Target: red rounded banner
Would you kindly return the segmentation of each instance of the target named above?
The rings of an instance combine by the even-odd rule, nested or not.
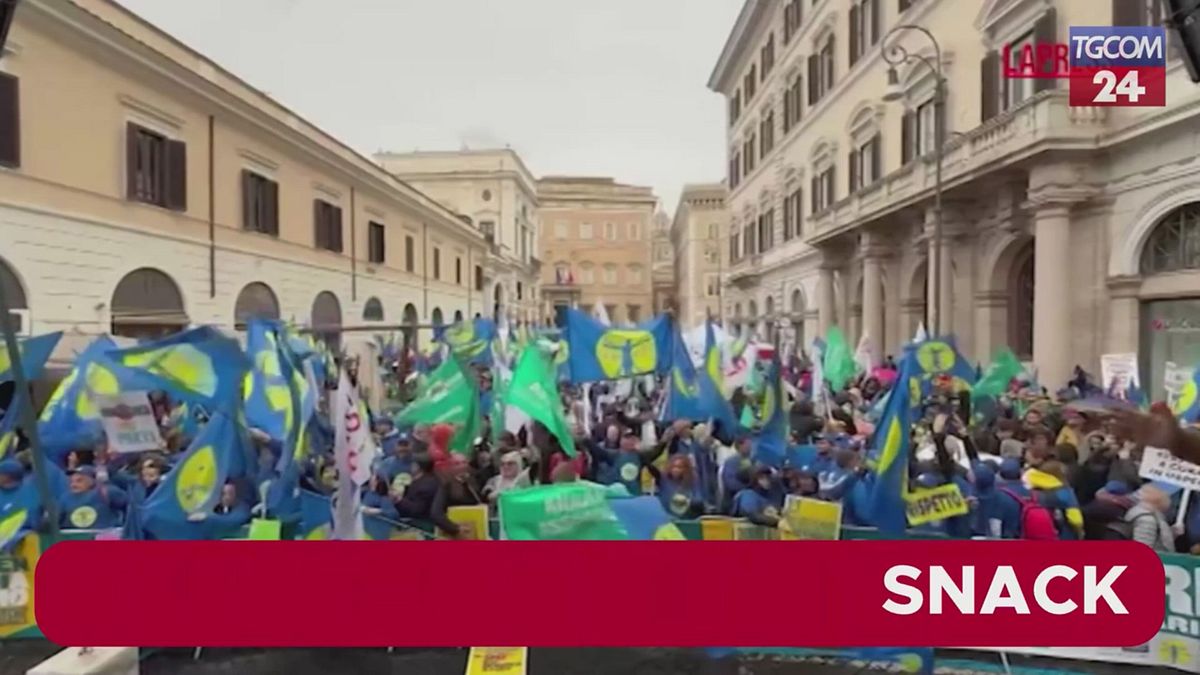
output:
[[[63,542],[47,549],[36,568],[35,609],[39,627],[54,643],[76,646],[129,646],[320,647],[517,645],[526,646],[788,646],[843,647],[1136,646],[1157,632],[1164,617],[1164,570],[1151,549],[1131,542],[981,542],[953,541],[762,542]]]

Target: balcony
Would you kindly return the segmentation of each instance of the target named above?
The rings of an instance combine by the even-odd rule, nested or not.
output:
[[[727,279],[730,284],[742,289],[748,288],[756,284],[762,275],[762,253],[755,253],[741,258],[731,266]]]
[[[529,271],[532,276],[539,276],[542,269],[543,263],[541,259],[535,256],[529,256]]]
[[[1016,108],[1006,112],[966,133],[957,135],[947,141],[943,163],[943,189],[948,190],[985,176],[989,173],[1047,150],[1068,149],[1087,149],[1097,147],[1100,135],[1107,130],[1108,108],[1069,107],[1067,90],[1053,90],[1036,94]],[[931,154],[911,162],[811,218],[812,233],[808,238],[809,243],[816,244],[849,232],[859,225],[896,210],[933,198],[936,182],[936,164]]]

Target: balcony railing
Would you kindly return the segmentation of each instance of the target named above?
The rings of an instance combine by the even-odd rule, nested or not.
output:
[[[1066,90],[1052,90],[1036,94],[1016,107],[963,134],[959,134],[947,141],[943,161],[943,187],[947,189],[1047,149],[1093,147],[1107,126],[1108,112],[1106,108],[1069,107]],[[895,209],[932,197],[936,183],[936,168],[934,155],[926,155],[917,159],[811,217],[809,243],[816,243],[838,235]]]
[[[729,283],[740,286],[751,284],[757,280],[762,274],[763,253],[754,253],[749,255],[744,256],[732,265],[729,271],[728,278]]]

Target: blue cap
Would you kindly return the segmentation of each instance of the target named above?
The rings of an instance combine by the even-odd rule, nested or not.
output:
[[[1110,480],[1104,485],[1103,490],[1112,495],[1128,495],[1131,491],[1130,487],[1126,482],[1119,480]]]
[[[96,476],[96,471],[95,467],[88,465],[83,465],[69,472],[72,474],[81,474],[90,477],[94,479]]]
[[[20,462],[14,459],[7,459],[0,462],[0,475],[7,476],[17,480],[23,479],[24,474],[24,469]]]
[[[1021,478],[1021,465],[1019,460],[1014,457],[1009,457],[1002,460],[999,471],[1000,476],[1007,480],[1016,480]]]

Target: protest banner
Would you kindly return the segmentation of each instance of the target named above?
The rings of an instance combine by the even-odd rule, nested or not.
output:
[[[447,509],[447,517],[460,528],[459,540],[489,540],[488,519],[488,505],[460,506],[452,506]],[[439,529],[436,534],[438,539],[448,539],[452,538]]]
[[[1109,395],[1120,400],[1128,400],[1130,388],[1141,387],[1137,364],[1138,360],[1136,353],[1101,354],[1101,373],[1103,390]]]
[[[1176,457],[1166,450],[1159,448],[1147,446],[1144,450],[1143,457],[1139,471],[1141,477],[1154,481],[1159,481],[1191,490],[1200,490],[1200,466]]]
[[[142,391],[133,391],[100,398],[101,422],[108,439],[110,451],[117,453],[132,453],[157,450],[163,447],[160,431],[146,392]]]
[[[625,530],[608,504],[607,492],[602,486],[585,482],[549,485],[520,490],[506,491],[499,498],[499,516],[502,538],[513,540],[620,540],[626,538]]]
[[[780,535],[781,540],[839,540],[842,517],[842,504],[804,497],[788,496],[784,509],[784,518],[781,522]]]
[[[1193,367],[1182,366],[1170,361],[1165,362],[1164,377],[1164,386],[1167,396],[1167,402],[1173,409],[1188,382],[1192,380],[1193,372]]]
[[[910,525],[916,526],[956,516],[968,514],[969,508],[958,486],[954,484],[948,484],[933,488],[912,490],[904,494],[907,518]]]
[[[471,647],[465,675],[527,675],[528,647]]]
[[[40,637],[34,612],[34,576],[36,564],[41,552],[41,543],[37,533],[29,533],[11,550],[0,555],[0,638]]]

